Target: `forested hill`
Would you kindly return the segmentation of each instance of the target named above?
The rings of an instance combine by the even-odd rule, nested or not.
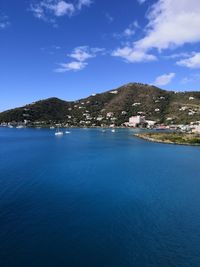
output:
[[[154,86],[137,83],[130,83],[115,89],[98,94],[94,94],[86,98],[75,101],[66,101],[55,98],[51,98],[32,103],[25,106],[0,113],[0,123],[5,122],[20,122],[27,121],[31,124],[36,122],[45,124],[60,123],[64,123],[75,126],[85,125],[90,126],[98,126],[103,124],[107,125],[114,124],[118,126],[127,121],[129,117],[136,115],[145,115],[147,120],[155,120],[159,123],[179,123],[183,124],[200,120],[200,92],[178,92],[162,90]]]

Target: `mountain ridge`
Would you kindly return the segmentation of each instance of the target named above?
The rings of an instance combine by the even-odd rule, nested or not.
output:
[[[56,97],[52,97],[34,102],[21,107],[5,111],[0,113],[0,123],[17,122],[17,123],[25,121],[31,124],[39,123],[49,125],[56,123],[60,123],[67,124],[71,126],[97,126],[114,124],[118,127],[128,120],[130,116],[143,115],[148,119],[167,124],[172,123],[180,123],[185,124],[194,121],[200,120],[200,92],[196,91],[188,92],[177,92],[164,90],[152,85],[137,83],[128,83],[117,88],[101,93],[91,95],[85,98],[73,101],[66,101]]]

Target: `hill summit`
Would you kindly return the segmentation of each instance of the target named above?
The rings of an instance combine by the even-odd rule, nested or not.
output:
[[[144,115],[147,119],[157,121],[155,122],[168,124],[172,123],[177,124],[186,124],[191,122],[200,120],[200,92],[181,92],[167,91],[150,85],[138,83],[129,83],[118,88],[104,92],[105,93],[94,94],[86,98],[75,101],[65,101],[54,97],[32,103],[22,107],[9,110],[0,113],[0,123],[17,122],[15,123],[25,122],[30,125],[38,125],[36,124],[50,125],[58,123],[62,123],[71,126],[108,126],[112,124],[119,126],[128,121],[131,116]]]

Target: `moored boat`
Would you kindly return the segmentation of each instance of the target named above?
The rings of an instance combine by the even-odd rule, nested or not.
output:
[[[55,133],[55,136],[62,136],[63,134],[63,132],[58,129],[60,128],[58,128]]]

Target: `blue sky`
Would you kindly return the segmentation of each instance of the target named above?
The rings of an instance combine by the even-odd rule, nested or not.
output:
[[[131,82],[138,82],[154,84],[165,89],[182,91],[189,90],[200,90],[199,84],[200,80],[200,0],[126,0],[122,1],[110,0],[23,0],[18,1],[8,0],[0,0],[0,111],[25,104],[36,100],[55,96],[67,100],[73,100],[120,86],[120,85]]]

